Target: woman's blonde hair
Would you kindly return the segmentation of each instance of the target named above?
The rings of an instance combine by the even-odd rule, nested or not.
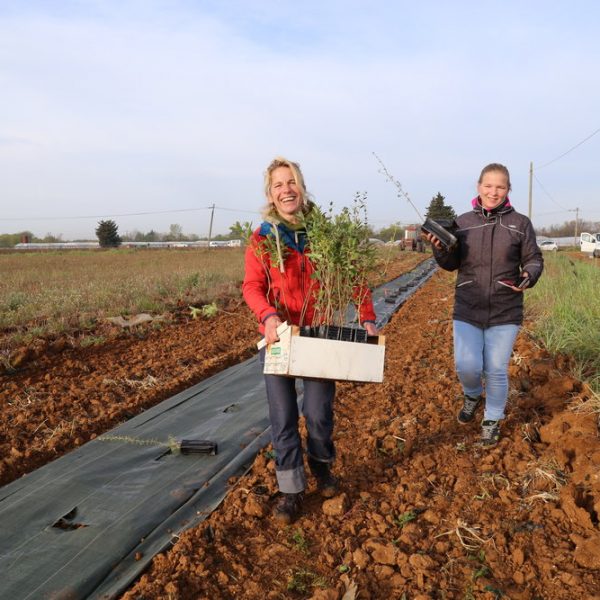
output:
[[[270,200],[270,191],[272,180],[272,174],[277,168],[286,167],[290,169],[302,196],[302,202],[301,209],[304,214],[308,213],[312,205],[310,195],[307,191],[303,175],[299,164],[280,156],[272,160],[264,174],[264,191],[267,201],[267,205],[263,207],[262,214],[263,218],[273,217],[277,218],[278,214],[273,204]]]

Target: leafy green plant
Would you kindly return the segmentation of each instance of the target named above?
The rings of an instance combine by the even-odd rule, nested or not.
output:
[[[298,550],[304,554],[308,554],[308,543],[306,539],[303,534],[302,530],[298,529],[293,532],[291,537],[295,547]]]
[[[312,278],[318,282],[315,305],[314,325],[322,323],[343,326],[346,320],[346,310],[351,303],[360,304],[367,292],[367,278],[375,263],[376,251],[369,239],[370,233],[366,216],[366,194],[357,193],[350,208],[344,207],[339,214],[334,215],[332,203],[326,212],[316,206],[305,218],[310,255],[314,271]]]
[[[416,511],[408,511],[393,519],[394,524],[395,524],[401,528],[408,523],[416,519],[417,515]]]
[[[212,318],[217,315],[219,309],[215,301],[211,303],[204,305],[200,308],[189,305],[191,317],[195,320],[199,315],[208,319]]]

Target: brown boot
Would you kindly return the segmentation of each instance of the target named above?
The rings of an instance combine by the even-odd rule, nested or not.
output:
[[[338,491],[338,480],[331,473],[329,463],[320,462],[309,458],[308,462],[311,471],[317,481],[317,488],[322,496],[326,498],[332,498]]]
[[[282,493],[274,508],[273,513],[275,520],[284,525],[288,525],[294,521],[299,514],[303,498],[303,492],[298,493]]]

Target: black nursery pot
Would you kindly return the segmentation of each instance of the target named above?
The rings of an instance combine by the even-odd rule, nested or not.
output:
[[[350,327],[344,327],[329,325],[323,325],[315,327],[305,326],[300,328],[300,335],[304,337],[310,337],[324,339],[365,343],[367,342],[368,335],[366,330]]]

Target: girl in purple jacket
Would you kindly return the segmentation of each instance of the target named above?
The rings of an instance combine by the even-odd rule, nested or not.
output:
[[[478,195],[472,202],[473,209],[457,218],[456,245],[448,251],[430,232],[423,236],[432,243],[436,262],[447,271],[458,270],[453,318],[454,352],[457,373],[464,392],[463,405],[457,417],[459,423],[466,424],[472,421],[479,405],[485,403],[485,409],[482,424],[481,441],[483,445],[494,446],[500,439],[500,424],[505,415],[505,407],[508,396],[508,365],[515,340],[523,320],[523,291],[534,285],[542,274],[543,261],[531,221],[525,216],[516,212],[507,197],[511,188],[509,170],[501,164],[493,163],[483,168],[477,184]],[[485,383],[485,402],[483,397]]]

